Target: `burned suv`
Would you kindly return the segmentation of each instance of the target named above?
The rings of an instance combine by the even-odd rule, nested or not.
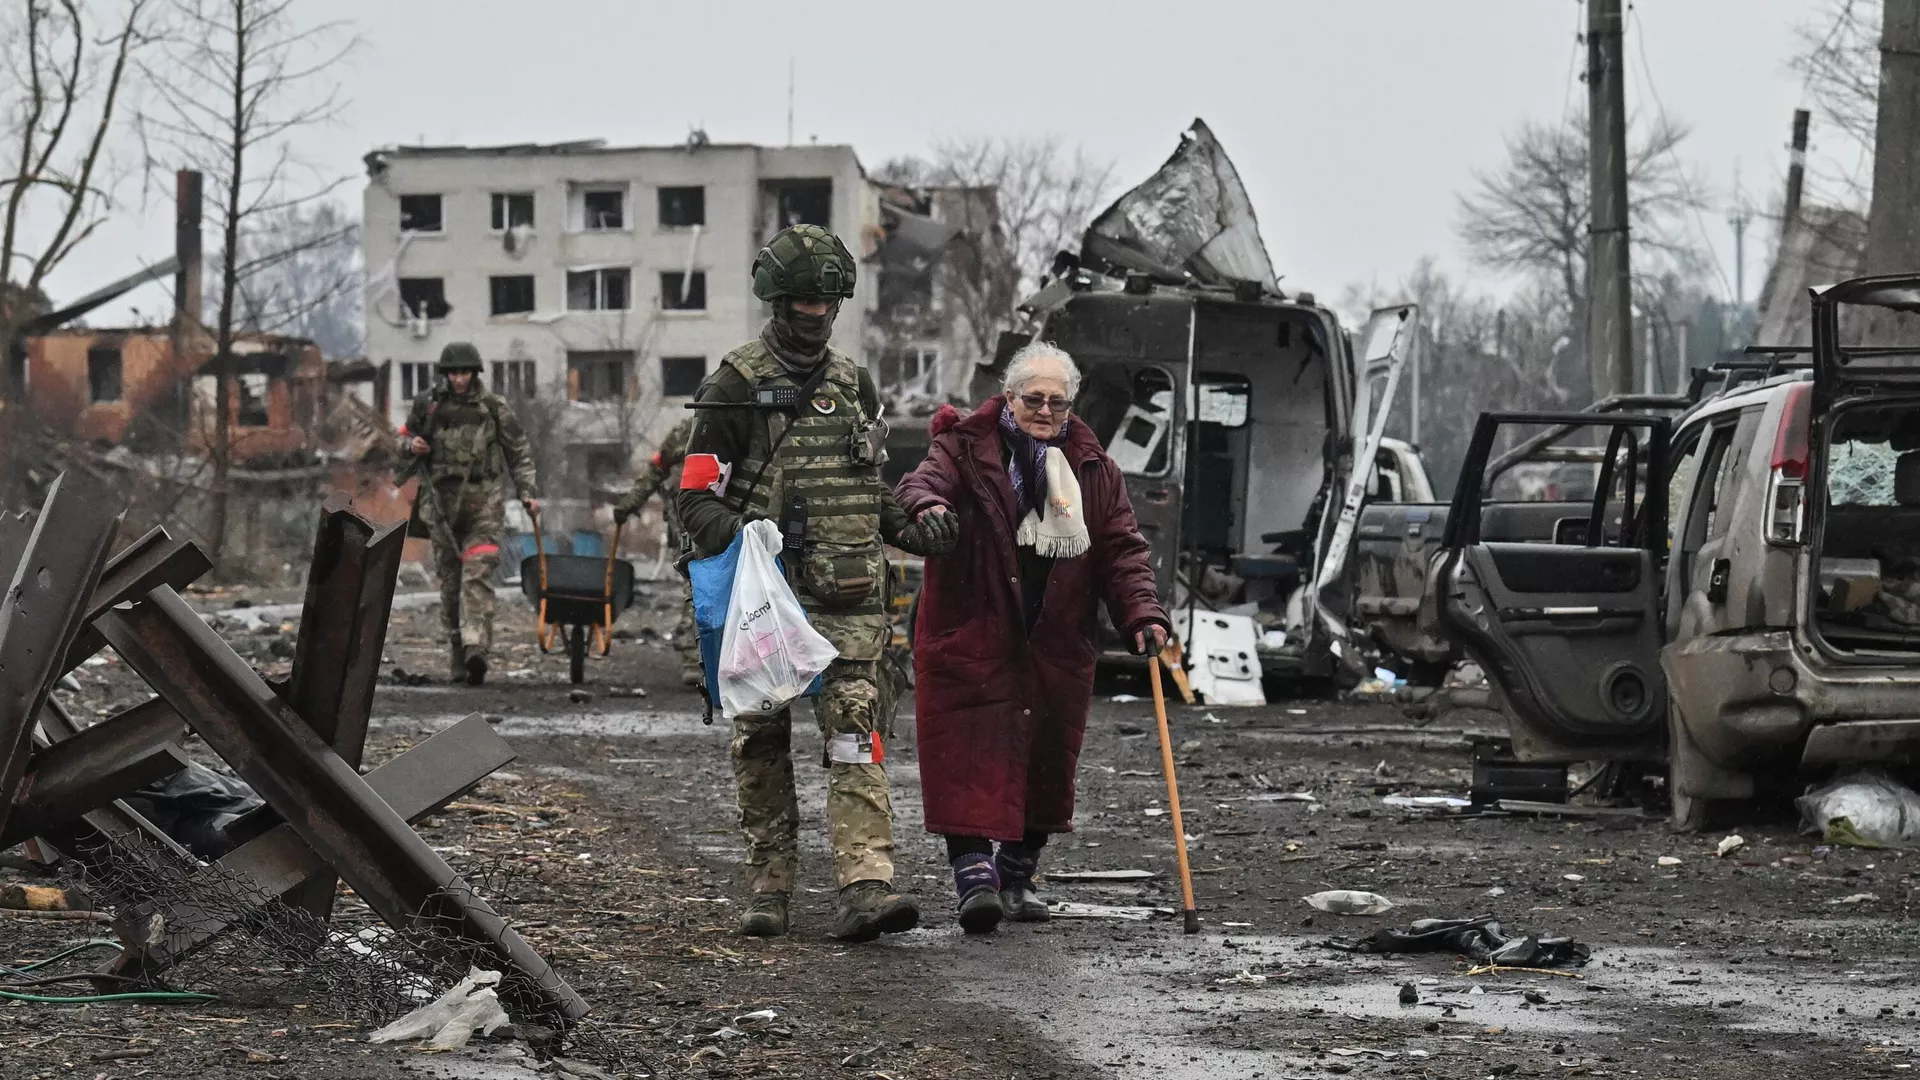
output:
[[[1647,414],[1497,413],[1482,415],[1447,516],[1428,597],[1441,631],[1481,663],[1510,718],[1515,753],[1534,761],[1667,760],[1675,824],[1699,829],[1716,804],[1790,788],[1804,775],[1848,764],[1911,760],[1920,749],[1920,348],[1854,345],[1872,326],[1920,312],[1920,276],[1860,278],[1813,292],[1813,346],[1774,376],[1732,387],[1672,419]],[[1484,480],[1494,449],[1530,429],[1584,447],[1596,469],[1590,500],[1546,504],[1502,501]]]

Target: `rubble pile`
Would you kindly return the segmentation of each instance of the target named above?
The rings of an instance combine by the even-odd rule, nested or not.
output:
[[[111,959],[86,975],[99,993],[182,995],[168,980],[188,958],[245,939],[274,945],[251,969],[294,978],[303,967],[341,984],[371,972],[388,1001],[433,996],[469,972],[483,972],[516,1027],[565,1033],[588,1012],[588,1004],[410,825],[467,794],[514,755],[480,715],[469,717],[361,775],[360,769],[404,535],[403,524],[376,528],[337,494],[323,507],[300,622],[255,626],[230,643],[177,592],[211,568],[198,548],[155,529],[112,554],[120,519],[110,499],[70,474],[55,482],[38,514],[0,517],[0,567],[11,583],[0,603],[0,850],[27,842],[29,855],[72,868],[80,892],[112,917]],[[109,646],[155,695],[83,726],[50,693],[56,682]],[[155,822],[166,791],[185,786],[193,794],[221,794],[219,812],[191,838]],[[385,927],[333,930],[336,879],[345,881]],[[192,734],[203,740],[233,777],[189,763],[180,745]],[[287,677],[269,682],[256,666],[282,667]]]

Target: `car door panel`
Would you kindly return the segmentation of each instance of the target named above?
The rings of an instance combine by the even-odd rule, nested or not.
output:
[[[1480,661],[1509,715],[1515,751],[1524,760],[1657,759],[1663,751],[1666,696],[1661,667],[1661,551],[1666,541],[1664,484],[1626,484],[1622,500],[1535,505],[1549,509],[1520,511],[1516,506],[1481,503],[1481,473],[1500,427],[1558,422],[1581,424],[1616,446],[1624,438],[1645,450],[1621,455],[1631,468],[1644,463],[1649,475],[1663,475],[1667,424],[1661,417],[1578,414],[1486,414],[1475,432],[1450,515],[1438,598],[1441,620],[1466,651]],[[1556,513],[1550,536],[1522,542],[1487,537],[1488,527],[1506,534],[1511,523],[1524,520],[1533,534]],[[1602,507],[1604,529],[1589,530],[1595,504]]]

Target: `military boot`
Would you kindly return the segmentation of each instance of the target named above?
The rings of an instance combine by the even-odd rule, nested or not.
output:
[[[479,686],[483,684],[489,669],[487,650],[477,645],[466,648],[464,659],[464,677],[468,685]]]
[[[456,683],[464,681],[467,677],[466,653],[460,633],[456,631],[449,634],[450,659],[449,680]]]
[[[782,892],[764,892],[756,894],[739,922],[738,934],[751,937],[774,937],[786,935],[788,929],[788,916],[789,896]]]
[[[828,937],[849,942],[870,942],[884,933],[899,933],[914,929],[918,925],[919,911],[912,900],[895,892],[890,882],[875,880],[856,881],[841,889],[835,918],[828,932]]]

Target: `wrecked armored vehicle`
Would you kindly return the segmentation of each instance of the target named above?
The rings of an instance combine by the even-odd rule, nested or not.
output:
[[[1090,225],[1077,258],[1062,256],[1052,280],[1022,306],[1026,324],[1004,336],[996,356],[974,373],[975,399],[995,393],[1011,353],[1032,339],[1054,342],[1075,357],[1085,376],[1074,411],[1093,429],[1126,476],[1131,499],[1190,666],[1227,680],[1295,680],[1331,680],[1338,665],[1312,589],[1318,553],[1341,507],[1357,432],[1366,427],[1364,404],[1356,418],[1356,385],[1364,381],[1340,321],[1311,295],[1280,290],[1239,177],[1205,124],[1196,120],[1173,156],[1150,180],[1124,195]],[[1398,443],[1379,454],[1388,467],[1372,482],[1383,491],[1431,494],[1413,448]],[[1210,633],[1232,624],[1228,637]]]

